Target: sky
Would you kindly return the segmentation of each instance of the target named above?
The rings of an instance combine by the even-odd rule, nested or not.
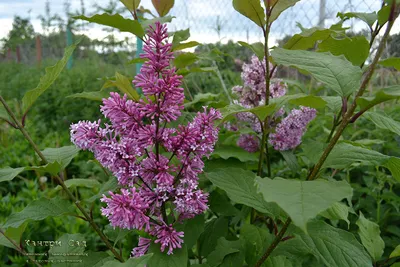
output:
[[[254,42],[262,40],[262,32],[254,23],[242,16],[233,9],[230,0],[175,0],[175,5],[170,14],[177,16],[169,27],[171,31],[190,28],[191,32],[191,40],[207,43],[220,41],[225,42],[229,40]],[[271,34],[272,43],[288,34],[293,34],[300,31],[296,25],[297,21],[304,27],[309,28],[317,25],[319,20],[319,6],[320,0],[303,0],[287,11],[274,23]],[[14,15],[30,18],[36,32],[43,32],[38,16],[44,14],[46,0],[0,0],[0,39],[6,36],[12,25]],[[380,6],[379,0],[327,0],[325,25],[332,24],[336,19],[337,12],[346,12],[350,11],[369,12],[378,10]],[[52,14],[57,13],[60,17],[66,18],[64,4],[65,0],[50,0]],[[96,39],[103,39],[108,33],[103,31],[101,26],[92,25],[85,33],[90,37]],[[93,14],[95,4],[106,7],[110,0],[83,0],[88,14]],[[80,0],[69,0],[72,11],[80,9]],[[150,0],[142,0],[141,5],[155,12]],[[351,21],[351,26],[357,31],[364,27],[363,23]],[[392,33],[398,33],[400,29],[399,20],[394,27]],[[130,34],[118,34],[118,38],[122,39]],[[118,3],[118,7],[122,7],[122,4]],[[131,15],[126,12],[126,16]]]

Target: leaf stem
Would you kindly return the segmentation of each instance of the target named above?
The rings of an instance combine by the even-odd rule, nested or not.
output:
[[[86,219],[90,224],[106,245],[119,261],[124,262],[123,258],[119,254],[113,247],[106,236],[100,229],[84,208],[81,206],[80,202],[67,187],[59,175],[54,176],[54,177],[72,201],[81,212]],[[0,96],[0,102],[1,102],[16,125],[41,159],[45,165],[49,163],[38,147],[31,138],[29,134],[21,124],[6,102],[2,96]]]

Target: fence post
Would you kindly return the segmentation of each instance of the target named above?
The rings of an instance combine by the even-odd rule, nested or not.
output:
[[[67,46],[69,46],[73,44],[73,35],[71,29],[69,25],[67,25],[66,32]],[[67,69],[71,69],[73,65],[73,55],[71,55],[68,60],[67,65]]]
[[[42,58],[42,53],[41,40],[39,35],[37,36],[36,37],[36,55],[37,63],[40,67],[41,64]]]
[[[138,36],[136,42],[137,43],[136,52],[136,58],[139,58],[143,51],[143,42]],[[136,63],[136,76],[139,73],[142,66],[142,63]],[[140,16],[141,18],[142,14],[138,9],[137,12],[138,19],[140,22]]]
[[[18,44],[16,47],[16,55],[17,63],[21,63],[21,54],[20,47]]]
[[[326,0],[320,0],[319,13],[319,19],[318,26],[322,28],[323,28],[325,24],[326,14]]]
[[[11,48],[8,48],[7,53],[7,60],[10,61],[11,61],[12,57],[12,52]]]

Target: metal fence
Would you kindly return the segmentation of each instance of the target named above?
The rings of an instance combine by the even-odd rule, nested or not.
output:
[[[171,11],[171,14],[176,17],[172,23],[172,30],[191,28],[190,29],[193,39],[204,43],[213,43],[218,41],[225,42],[229,40],[239,41],[238,40],[253,42],[262,40],[262,32],[255,24],[235,11],[232,6],[232,0],[176,0],[175,5]],[[287,35],[291,35],[301,31],[297,24],[299,23],[306,28],[317,26],[328,26],[337,21],[336,16],[338,12],[370,12],[379,10],[382,1],[374,0],[302,0],[295,5],[284,12],[274,24],[271,30],[271,35],[272,41],[284,38]],[[352,20],[348,24],[355,31],[362,29],[363,24]],[[151,6],[151,3],[147,4],[151,0],[146,0],[141,2],[146,6]]]

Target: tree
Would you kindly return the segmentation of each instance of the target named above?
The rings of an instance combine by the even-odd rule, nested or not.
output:
[[[3,49],[7,49],[9,48],[14,49],[19,45],[27,41],[29,41],[33,39],[35,34],[34,29],[29,19],[30,18],[23,18],[19,16],[15,16],[14,19],[12,28],[7,37],[2,40],[4,42]]]

